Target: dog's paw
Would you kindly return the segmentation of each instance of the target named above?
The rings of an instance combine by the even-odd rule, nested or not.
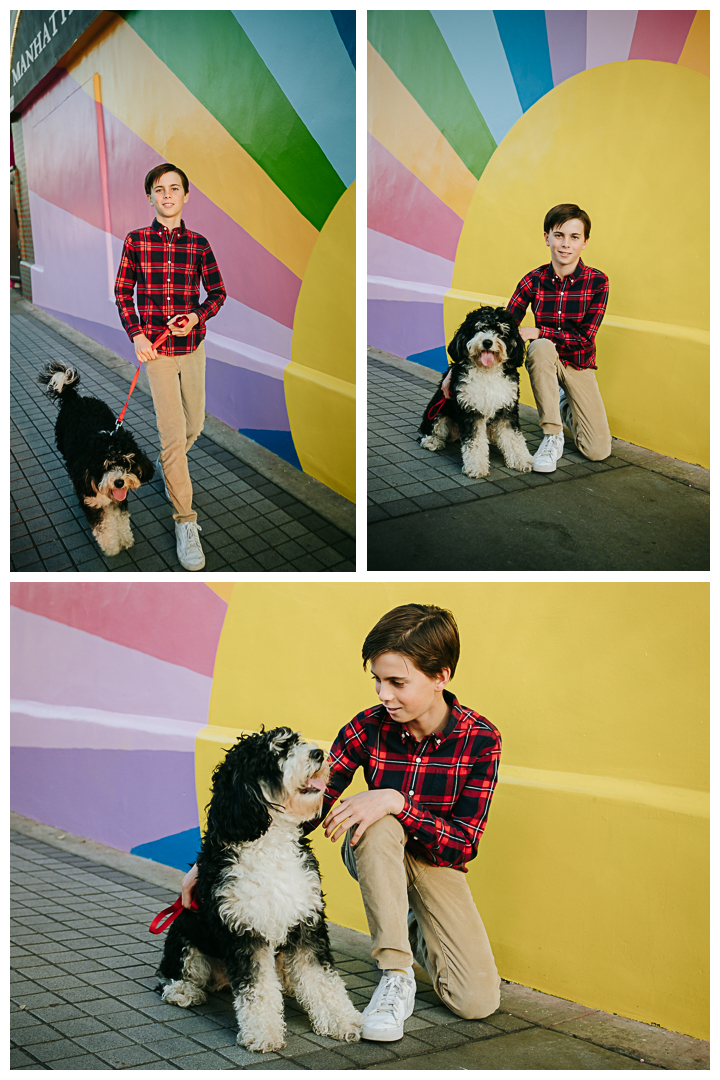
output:
[[[420,446],[431,451],[436,451],[444,449],[445,443],[443,440],[431,435],[432,436],[424,436],[420,441]]]
[[[281,1050],[285,1045],[284,1036],[275,1036],[269,1035],[257,1037],[238,1033],[236,1040],[237,1044],[252,1052],[272,1052]]]
[[[173,980],[164,987],[162,997],[165,1002],[186,1008],[196,1004],[202,1004],[206,999],[206,995],[202,989],[187,981],[181,980]]]
[[[489,466],[481,467],[483,466],[462,467],[462,469],[463,474],[471,478],[478,479],[487,477],[489,474]]]
[[[358,1042],[361,1036],[363,1025],[363,1020],[361,1014],[356,1012],[353,1017],[344,1017],[343,1020],[332,1027],[328,1034],[339,1041]]]

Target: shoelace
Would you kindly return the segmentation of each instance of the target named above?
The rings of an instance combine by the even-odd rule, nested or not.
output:
[[[186,541],[188,550],[192,548],[202,554],[202,550],[198,534],[199,531],[202,531],[202,527],[194,523],[184,523],[188,526],[185,531]]]
[[[374,1008],[373,1012],[392,1012],[397,998],[401,991],[404,980],[398,975],[395,975],[387,977],[383,991],[377,1003]]]

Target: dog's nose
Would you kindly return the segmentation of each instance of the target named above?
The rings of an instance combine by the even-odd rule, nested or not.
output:
[[[483,344],[484,349],[489,351],[492,347],[493,343],[492,339],[484,339]]]
[[[124,487],[124,480],[120,478],[119,478],[114,481],[114,485],[116,488],[120,488]]]
[[[324,759],[324,754],[322,750],[318,748],[314,748],[316,749],[312,750],[310,756],[313,761],[316,761],[321,764]]]

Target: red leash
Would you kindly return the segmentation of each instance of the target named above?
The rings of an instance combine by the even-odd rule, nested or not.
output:
[[[435,419],[440,413],[445,406],[448,399],[444,397],[434,405],[432,408],[428,410],[428,419],[431,420]]]
[[[149,932],[158,935],[165,931],[180,914],[183,910],[182,897],[179,897],[171,906],[164,909],[153,919],[149,927]],[[193,896],[190,911],[196,911],[200,910],[194,897]]]
[[[115,427],[113,435],[118,431],[123,422],[130,398],[134,390],[138,380],[142,361],[137,366],[126,401],[116,421]],[[153,345],[153,348],[157,350],[170,335],[171,331],[167,327]],[[185,315],[177,318],[177,325],[181,328],[187,323],[188,319]],[[152,931],[156,933],[161,931]]]

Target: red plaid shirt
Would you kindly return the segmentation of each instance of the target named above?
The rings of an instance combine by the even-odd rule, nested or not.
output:
[[[324,801],[323,818],[351,781],[356,770],[362,767],[369,789],[390,788],[403,792],[406,807],[396,816],[408,834],[406,849],[432,864],[451,867],[466,872],[466,864],[475,857],[480,838],[485,826],[497,778],[501,747],[501,735],[487,719],[459,704],[455,696],[445,690],[444,696],[452,711],[444,731],[425,737],[419,744],[404,726],[391,719],[384,706],[379,704],[357,715],[336,737],[328,758],[331,771]]]
[[[595,337],[604,316],[608,299],[609,285],[607,275],[586,265],[580,260],[572,275],[562,279],[555,274],[551,263],[533,270],[520,281],[506,308],[519,323],[524,316],[529,303],[532,308],[541,337],[549,338],[555,345],[562,363],[578,369],[595,368]]]
[[[160,349],[164,355],[181,355],[194,351],[205,337],[205,321],[219,311],[226,298],[226,292],[221,275],[209,243],[203,236],[186,229],[184,222],[171,232],[155,218],[150,226],[130,232],[125,239],[115,286],[116,301],[122,323],[131,340],[142,332],[153,342],[175,314],[195,312],[200,321],[186,337],[169,337]],[[203,303],[199,303],[201,279],[207,295]],[[132,295],[136,287],[138,311]]]

